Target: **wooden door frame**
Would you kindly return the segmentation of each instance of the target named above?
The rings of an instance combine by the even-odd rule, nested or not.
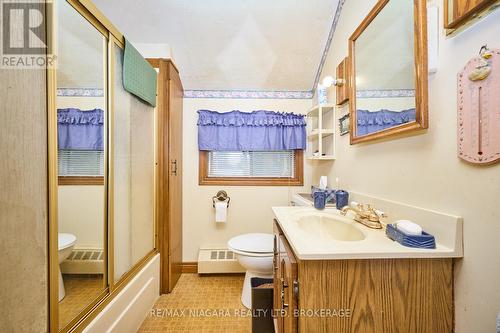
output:
[[[169,245],[168,241],[169,237],[168,219],[169,201],[169,164],[168,137],[169,139],[168,116],[169,109],[168,72],[169,61],[167,59],[155,58],[148,58],[147,60],[153,68],[158,69],[157,98],[157,105],[156,109],[157,125],[156,129],[157,145],[156,149],[157,155],[156,161],[157,165],[156,200],[156,212],[157,228],[155,231],[155,238],[160,255],[160,294],[168,293],[169,281],[169,267],[168,263],[169,257]]]

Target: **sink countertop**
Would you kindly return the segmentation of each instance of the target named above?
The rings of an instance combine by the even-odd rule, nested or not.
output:
[[[301,260],[348,259],[417,258],[445,258],[462,257],[462,247],[454,244],[461,244],[461,240],[447,244],[440,243],[439,233],[443,231],[443,225],[436,229],[434,234],[430,227],[424,226],[424,230],[434,235],[436,239],[436,249],[423,249],[406,247],[388,238],[385,233],[385,229],[371,229],[353,220],[353,216],[350,211],[346,216],[341,216],[339,209],[329,208],[319,211],[311,207],[272,207],[273,211],[280,226],[295,254]],[[310,214],[328,215],[345,223],[351,224],[355,228],[361,231],[365,236],[364,240],[354,241],[347,241],[335,240],[323,234],[309,232],[301,228],[293,216],[297,214]],[[462,221],[458,217],[453,224],[453,219],[445,224],[452,229],[448,231],[461,238]],[[450,239],[448,235],[444,240]]]

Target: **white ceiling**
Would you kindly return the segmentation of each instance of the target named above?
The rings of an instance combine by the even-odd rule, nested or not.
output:
[[[185,90],[223,90],[304,91],[311,90],[339,0],[141,0],[94,0],[95,4],[117,27],[132,43],[165,43],[170,45],[175,62],[179,68]]]

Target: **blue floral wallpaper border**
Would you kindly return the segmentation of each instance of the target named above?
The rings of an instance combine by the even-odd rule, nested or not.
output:
[[[359,98],[387,98],[408,97],[414,97],[415,95],[415,90],[413,89],[392,89],[390,90],[361,90],[356,92],[356,97]]]
[[[345,0],[339,0],[335,15],[330,30],[324,50],[318,68],[313,84],[312,91],[314,93],[316,89],[319,82],[320,76],[327,58],[328,53],[330,49],[334,33],[336,29],[341,13]]]
[[[57,89],[57,96],[72,97],[103,97],[104,95],[104,90],[99,88],[61,88]]]
[[[246,99],[310,99],[314,96],[312,91],[251,91],[229,90],[184,90],[184,98],[223,98]]]

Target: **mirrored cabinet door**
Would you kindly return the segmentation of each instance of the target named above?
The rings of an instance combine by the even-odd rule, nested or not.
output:
[[[428,128],[427,83],[426,0],[409,1],[381,0],[375,6],[349,39],[351,65],[350,108],[351,144],[379,139],[392,135]]]
[[[85,314],[106,290],[106,228],[105,193],[107,102],[106,94],[107,60],[107,38],[66,1],[57,1],[57,41],[58,49],[56,106],[57,110],[57,133],[58,196],[57,207],[59,276],[58,277],[58,330],[66,330]]]

